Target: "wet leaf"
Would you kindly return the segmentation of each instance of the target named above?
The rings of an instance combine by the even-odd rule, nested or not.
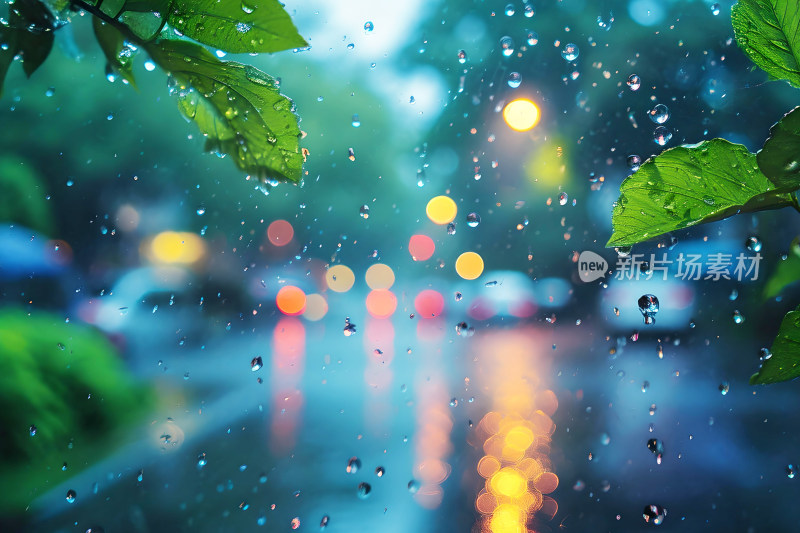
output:
[[[300,181],[303,159],[299,146],[300,130],[292,101],[280,94],[276,80],[252,66],[229,61],[221,61],[203,47],[190,42],[164,40],[146,46],[154,61],[173,76],[179,109],[185,117],[196,122],[206,138],[206,150],[230,155],[238,167],[262,180]]]
[[[96,38],[109,64],[126,80],[133,86],[136,86],[132,68],[133,64],[132,59],[123,60],[120,54],[124,45],[124,36],[119,29],[112,25],[101,21],[98,17],[93,17],[93,27]]]
[[[773,298],[779,294],[783,288],[790,284],[800,280],[800,237],[796,237],[791,243],[789,252],[786,259],[778,262],[776,270],[769,278],[764,288],[764,298],[769,299]]]
[[[277,0],[250,0],[221,2],[217,0],[174,0],[168,20],[170,25],[188,37],[207,45],[232,53],[276,52],[288,49],[308,46],[306,42],[298,33],[290,17]]]
[[[736,40],[738,45],[756,65],[768,73],[771,78],[786,80],[793,86],[800,88],[800,11],[796,0],[740,0],[733,6],[731,16]]]
[[[708,222],[720,220],[738,213],[785,207],[792,204],[792,197],[767,179],[758,168],[755,155],[742,146],[723,139],[714,139],[696,144],[672,148],[647,161],[621,185],[619,198],[613,210],[612,220],[613,232],[606,246],[629,246],[669,232]]]
[[[796,107],[770,128],[770,135],[763,147],[757,154],[757,161],[760,169],[772,182],[781,187],[787,187],[791,189],[800,189],[800,107]]]
[[[787,313],[782,322],[777,336],[771,348],[771,357],[765,360],[760,370],[751,376],[750,385],[773,383],[790,380],[800,376],[800,306],[795,310]]]
[[[16,3],[9,11],[8,22],[0,21],[0,43],[7,46],[0,47],[0,95],[2,94],[3,82],[10,66],[17,55],[21,55],[23,70],[29,78],[46,59],[51,51],[54,39],[52,21],[52,16],[45,6],[37,1]]]

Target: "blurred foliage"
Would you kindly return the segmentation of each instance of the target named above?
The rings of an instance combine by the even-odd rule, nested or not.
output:
[[[0,221],[6,221],[21,224],[27,227],[41,232],[46,235],[53,235],[53,219],[50,208],[47,202],[44,183],[37,171],[22,159],[9,155],[0,155],[0,189],[4,192],[0,197]]]
[[[148,0],[97,2],[73,0],[68,4],[35,0],[18,0],[9,5],[9,21],[0,23],[0,80],[4,79],[10,64],[19,56],[28,77],[44,62],[52,47],[55,32],[71,21],[72,11],[84,10],[101,22],[94,22],[94,33],[107,58],[107,75],[113,77],[115,69],[128,83],[133,83],[132,60],[140,48],[146,50],[156,64],[173,76],[181,110],[186,118],[195,121],[208,139],[206,150],[231,156],[237,167],[263,182],[266,188],[279,181],[297,182],[301,179],[304,156],[299,149],[300,130],[292,102],[279,92],[278,84],[270,77],[252,66],[220,61],[204,48],[190,39],[218,48],[222,52],[274,52],[307,45],[277,0],[264,0],[243,5],[232,2],[195,2]],[[173,61],[179,52],[183,61]]]
[[[779,261],[777,267],[765,284],[763,295],[765,299],[773,298],[779,295],[784,288],[800,279],[800,237],[796,237],[792,242],[785,260]]]
[[[86,326],[66,323],[60,317],[43,313],[30,315],[20,310],[8,308],[0,310],[0,488],[4,495],[0,503],[0,511],[21,510],[38,495],[114,449],[114,443],[123,430],[140,420],[155,402],[150,390],[133,382],[113,347],[102,334]],[[63,463],[68,463],[67,473],[61,473]]]

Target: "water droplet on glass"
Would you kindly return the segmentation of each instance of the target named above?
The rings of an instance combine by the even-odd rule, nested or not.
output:
[[[156,67],[155,63],[151,60],[148,60],[144,62],[144,67],[146,71],[150,72],[154,71]]]
[[[206,454],[203,452],[198,455],[197,461],[197,465],[198,469],[200,469],[207,465],[207,463]]]
[[[668,108],[663,104],[656,104],[652,109],[648,111],[648,115],[651,120],[655,123],[660,124],[664,124],[668,120],[670,116]]]
[[[745,242],[746,249],[752,252],[757,252],[761,251],[762,247],[762,242],[759,237],[753,235],[748,237]]]
[[[320,525],[320,529],[322,529],[326,528],[330,520],[328,515],[324,515],[321,520]]]
[[[202,216],[204,215],[206,211],[204,207],[199,207],[198,209],[197,207],[196,213],[198,216]]]
[[[720,14],[720,5],[719,3],[715,3],[711,5],[711,11],[712,15],[716,16]]]
[[[728,382],[724,382],[720,384],[718,388],[720,392],[722,395],[726,395],[729,391],[729,384]]]
[[[658,126],[660,127],[655,128],[653,135],[654,142],[660,146],[664,146],[672,139],[672,134],[670,130],[663,126]]]
[[[513,39],[509,36],[505,36],[500,39],[500,44],[503,55],[507,57],[511,56],[514,52],[514,43]]]
[[[366,21],[364,24],[364,30],[368,32],[370,32],[374,30],[374,25],[372,21]]]
[[[458,323],[455,327],[456,332],[460,336],[466,337],[470,337],[474,335],[475,329],[467,324],[467,323],[462,321]]]
[[[598,15],[597,20],[598,27],[606,31],[609,31],[615,19],[613,13],[609,13],[608,19],[604,19],[602,15]]]
[[[360,127],[361,123],[358,114],[354,114],[352,117],[352,125],[355,129],[356,128]]]
[[[380,466],[378,466],[377,468],[376,466],[375,472],[376,476],[381,477],[385,474],[385,470],[384,467]]]
[[[509,3],[510,4],[507,4],[504,11],[506,15],[510,17],[514,15],[515,13],[515,7],[514,5]]]
[[[457,54],[458,62],[462,64],[466,63],[467,57],[466,50],[460,49]]]
[[[346,472],[352,474],[356,473],[361,467],[361,460],[354,456],[349,459],[347,463]]]
[[[792,464],[788,464],[786,467],[786,472],[787,476],[790,480],[794,478],[796,474],[797,468],[796,466]]]
[[[561,52],[561,55],[563,59],[569,62],[575,61],[579,56],[579,49],[577,45],[573,43],[568,43]]]
[[[356,325],[350,322],[350,318],[346,317],[345,325],[343,329],[343,334],[348,337],[356,334]]]
[[[645,294],[638,299],[638,305],[640,312],[644,315],[645,324],[654,324],[655,320],[654,316],[659,310],[659,302],[657,296],[650,294]]]
[[[647,441],[647,447],[656,457],[657,464],[661,464],[664,452],[663,442],[658,439],[652,438]]]
[[[518,88],[521,84],[521,74],[517,72],[511,72],[508,77],[507,82],[508,86],[512,88]]]
[[[745,319],[744,317],[739,310],[735,310],[733,313],[732,317],[735,324],[739,324],[743,323]]]
[[[354,150],[351,146],[351,148],[348,148],[348,159],[351,161],[355,161],[356,157],[355,156]]]
[[[759,360],[761,361],[765,361],[771,358],[772,354],[770,350],[766,348],[761,348],[759,351]]]
[[[407,487],[409,492],[413,494],[419,491],[420,486],[419,482],[413,479],[408,482]]]
[[[360,207],[359,212],[360,216],[365,219],[369,219],[369,215],[370,209],[368,205],[365,204]]]
[[[460,292],[455,292],[454,298],[456,302],[461,301],[463,297],[462,293]]]
[[[637,91],[641,86],[641,78],[636,74],[631,74],[628,78],[626,82],[631,91]]]
[[[649,389],[650,385],[649,381],[645,381],[647,380],[643,381],[641,388],[641,391],[644,393]]]
[[[481,220],[480,215],[479,215],[475,212],[470,212],[466,217],[466,221],[468,226],[473,228],[478,226],[480,224]]]
[[[251,361],[251,371],[255,372],[261,369],[263,365],[262,357],[260,356],[255,356]]]
[[[76,492],[71,489],[67,491],[66,497],[66,501],[71,504],[75,502],[76,498]]]
[[[559,196],[559,204],[563,206],[567,204],[568,202],[568,194],[565,192],[561,192]]]
[[[449,403],[450,407],[457,407],[458,405],[458,400],[456,397],[452,397]]]
[[[454,235],[456,232],[456,227],[455,223],[452,223],[452,222],[448,224],[446,229],[449,236],[450,235]]]
[[[35,436],[37,432],[37,428],[35,425],[31,425],[29,428],[29,434],[31,437]]]
[[[372,490],[371,485],[365,482],[361,482],[358,486],[357,494],[360,499],[366,499],[370,494]]]
[[[533,6],[529,5],[525,5],[524,10],[524,16],[527,18],[531,18],[535,15]]]
[[[632,172],[636,172],[641,166],[642,160],[640,156],[635,154],[627,157],[626,162],[629,168]]]
[[[527,42],[529,46],[535,46],[537,45],[539,41],[539,37],[537,32],[533,31],[528,31],[527,36]]]
[[[291,520],[290,524],[292,529],[295,530],[299,529],[301,522],[299,518],[300,517],[295,517]]]
[[[645,506],[643,512],[643,517],[646,523],[651,523],[654,525],[661,525],[663,522],[667,513],[666,509],[658,505],[651,504]]]

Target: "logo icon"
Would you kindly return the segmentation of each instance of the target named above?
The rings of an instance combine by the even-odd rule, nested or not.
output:
[[[592,282],[600,278],[605,277],[608,271],[608,263],[603,257],[596,253],[591,251],[584,251],[579,255],[578,262],[578,270],[580,278],[583,282]]]

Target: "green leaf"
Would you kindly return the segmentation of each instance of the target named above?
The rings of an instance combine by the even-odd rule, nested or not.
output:
[[[771,77],[788,81],[792,86],[800,88],[800,10],[797,0],[740,0],[732,8],[731,18],[737,44],[756,65],[768,73]]]
[[[175,0],[168,18],[169,24],[184,35],[202,43],[232,53],[276,52],[288,49],[308,46],[306,42],[299,34],[290,17],[277,0],[245,0],[241,1],[195,0]]]
[[[764,288],[764,298],[769,299],[773,298],[779,294],[783,288],[790,284],[800,280],[800,237],[796,237],[791,243],[789,252],[786,259],[779,262],[775,271],[768,280]]]
[[[795,190],[800,188],[800,107],[796,107],[770,128],[770,135],[763,147],[757,154],[757,160],[760,170],[777,186]]]
[[[93,27],[96,38],[107,60],[108,64],[133,86],[136,87],[135,80],[133,73],[133,63],[132,58],[121,55],[124,45],[125,37],[114,25],[103,22],[97,17],[93,17]]]
[[[743,146],[720,138],[693,145],[686,145],[670,149],[647,161],[621,184],[619,199],[614,206],[612,218],[613,232],[606,246],[629,246],[669,232],[699,224],[723,219],[738,213],[778,208],[792,205],[792,196],[780,190],[762,174],[756,163],[756,157]]]
[[[0,196],[0,221],[8,221],[21,224],[53,237],[54,224],[50,206],[46,198],[46,187],[41,177],[30,164],[26,164],[23,159],[10,155],[0,155],[0,188],[3,192]]]
[[[179,109],[185,117],[196,122],[206,138],[206,150],[230,155],[239,168],[264,181],[274,180],[295,182],[300,181],[304,157],[299,148],[300,130],[292,101],[280,94],[278,85],[274,79],[254,67],[230,61],[222,62],[202,46],[185,41],[162,40],[146,45],[146,49],[156,63],[172,74],[171,91],[177,94]]]
[[[38,69],[51,52],[54,39],[53,30],[53,16],[41,2],[33,0],[26,2],[16,2],[9,11],[9,20],[0,22],[0,43],[6,46],[0,48],[0,95],[2,94],[3,82],[10,66],[17,55],[21,55],[23,70],[29,78]]]
[[[750,377],[750,385],[773,383],[790,380],[800,376],[800,306],[795,310],[787,313],[782,322],[777,336],[771,348],[771,357],[765,360],[760,370]]]

